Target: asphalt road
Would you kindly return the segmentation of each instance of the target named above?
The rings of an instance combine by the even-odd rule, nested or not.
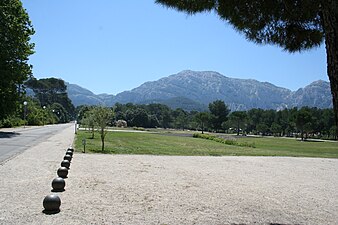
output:
[[[61,131],[70,126],[74,126],[74,124],[58,124],[56,125],[49,125],[38,127],[28,127],[24,128],[22,127],[18,128],[4,129],[0,129],[0,164],[8,159],[9,159],[31,147],[36,145],[43,141],[44,141],[53,135]]]

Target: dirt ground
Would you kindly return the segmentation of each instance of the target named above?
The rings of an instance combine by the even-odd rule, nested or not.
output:
[[[59,214],[49,215],[44,214],[42,202],[45,196],[51,193],[51,183],[54,178],[68,146],[72,143],[74,136],[73,126],[69,126],[66,130],[0,165],[0,224],[134,224],[338,224],[338,159],[328,159],[273,157],[197,157],[130,155],[108,155],[75,153],[71,165],[64,192],[58,194],[62,202]]]

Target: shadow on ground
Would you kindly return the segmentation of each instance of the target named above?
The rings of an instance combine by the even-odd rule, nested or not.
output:
[[[10,138],[20,135],[19,133],[13,132],[1,132],[0,130],[0,138]]]

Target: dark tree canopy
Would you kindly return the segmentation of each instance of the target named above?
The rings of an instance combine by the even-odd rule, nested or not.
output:
[[[13,113],[17,109],[18,101],[22,95],[21,85],[31,74],[31,67],[27,62],[29,57],[33,52],[34,45],[30,41],[30,36],[34,34],[34,30],[33,29],[27,13],[22,7],[22,3],[18,0],[1,0],[0,3],[0,76],[0,106],[0,120]]]
[[[246,38],[257,43],[268,44],[275,44],[280,46],[284,49],[292,52],[319,46],[324,40],[323,32],[319,12],[319,1],[299,1],[265,0],[253,1],[231,0],[158,0],[155,2],[192,14],[205,11],[215,11],[221,19],[226,21],[233,25],[235,29],[244,34]]]
[[[67,87],[65,83],[62,79],[52,78],[37,79],[33,77],[26,82],[25,81],[25,86],[32,89],[35,93],[35,97],[40,101],[41,106],[45,106],[55,104],[53,103],[58,103],[62,105],[67,112],[68,114],[73,115],[75,108],[72,103],[68,96],[67,91]]]
[[[214,128],[217,131],[222,129],[222,123],[226,121],[227,119],[227,117],[230,112],[230,110],[226,104],[221,100],[217,100],[209,104],[209,108],[211,115],[211,121]]]
[[[236,112],[232,112],[229,117],[230,121],[231,122],[236,126],[237,136],[238,136],[240,132],[241,126],[242,125],[245,123],[245,119],[247,118],[247,115],[245,111],[234,111]]]
[[[200,124],[201,131],[202,129],[202,134],[204,133],[204,129],[206,125],[210,119],[210,114],[206,112],[199,112],[201,113],[197,113],[195,116],[195,120]]]
[[[156,0],[156,2],[171,8],[191,14],[208,11],[213,11],[223,20],[229,23],[249,40],[261,44],[272,44],[280,46],[285,50],[291,52],[306,50],[321,45],[325,39],[327,58],[327,71],[330,81],[334,107],[336,124],[338,124],[338,28],[338,0],[254,0],[250,1],[244,0]]]

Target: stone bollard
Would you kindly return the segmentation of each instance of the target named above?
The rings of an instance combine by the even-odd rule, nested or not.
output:
[[[65,180],[63,178],[59,177],[55,178],[52,182],[52,189],[53,187],[52,191],[55,192],[61,192],[65,191]]]
[[[73,156],[73,152],[71,151],[66,151],[66,154]]]
[[[69,171],[70,167],[70,163],[69,160],[63,160],[61,163],[61,167],[66,167]]]
[[[60,167],[57,171],[57,175],[62,178],[67,178],[68,173],[68,169],[65,167]]]
[[[45,210],[43,212],[46,214],[55,214],[59,212],[60,212],[61,198],[60,200],[59,196],[52,194],[53,195],[48,195],[44,198],[43,202],[43,206]]]
[[[68,160],[70,163],[72,159],[72,156],[71,156],[67,154],[67,155],[64,156],[64,160]]]

